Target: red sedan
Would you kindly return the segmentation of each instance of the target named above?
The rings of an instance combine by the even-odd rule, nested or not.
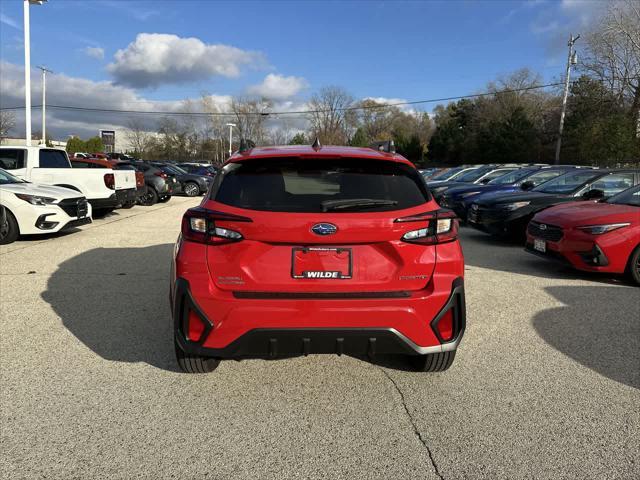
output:
[[[527,226],[527,250],[532,253],[567,261],[576,269],[587,271],[627,274],[640,285],[640,185],[626,190],[602,202],[574,202],[553,207],[538,213]]]

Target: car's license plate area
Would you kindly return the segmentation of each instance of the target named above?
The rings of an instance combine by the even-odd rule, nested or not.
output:
[[[349,248],[331,247],[296,247],[292,249],[292,277],[298,279],[348,279],[352,278],[352,250]]]
[[[544,240],[535,238],[537,239],[534,239],[534,246],[533,244],[534,250],[535,250],[542,253],[546,253],[546,243]]]

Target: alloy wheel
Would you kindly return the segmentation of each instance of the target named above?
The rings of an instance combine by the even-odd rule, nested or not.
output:
[[[199,192],[199,190],[198,186],[192,183],[188,183],[190,184],[185,185],[184,190],[185,194],[190,197],[197,196]]]

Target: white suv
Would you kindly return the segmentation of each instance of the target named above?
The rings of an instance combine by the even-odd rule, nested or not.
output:
[[[12,243],[20,235],[27,235],[51,233],[86,224],[91,222],[92,210],[85,197],[78,192],[67,188],[36,184],[26,182],[0,169],[0,245]]]

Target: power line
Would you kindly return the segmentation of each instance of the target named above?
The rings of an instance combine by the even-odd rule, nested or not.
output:
[[[444,97],[421,100],[370,105],[362,105],[332,109],[325,109],[290,111],[268,112],[243,112],[241,116],[261,116],[266,117],[275,116],[303,115],[315,113],[325,113],[341,111],[378,110],[391,107],[395,107],[433,103],[476,98],[536,90],[564,85],[564,81],[525,87],[473,94]],[[200,116],[231,117],[236,116],[235,112],[189,112],[129,110],[109,109],[94,107],[82,107],[66,105],[48,105],[47,108],[62,110],[106,113],[175,116]],[[0,111],[25,110],[25,106],[16,106],[14,107],[1,107]],[[572,84],[577,83],[580,79],[568,82]],[[42,105],[33,105],[32,108],[40,108]],[[629,77],[628,80],[640,78],[640,77]],[[599,81],[605,83],[605,79]]]
[[[422,100],[381,104],[369,105],[362,105],[335,109],[333,110],[325,109],[290,111],[268,112],[246,112],[241,115],[268,116],[301,115],[315,113],[326,113],[334,111],[345,111],[374,110],[387,108],[449,101],[465,99],[475,98],[542,89],[561,85],[565,82],[557,82],[513,89],[508,89],[492,92],[437,98]],[[235,116],[236,114],[232,112],[182,112],[160,111],[124,110],[87,107],[82,107],[66,105],[54,105],[48,104],[46,108],[64,110],[108,113],[127,114],[160,115],[175,116],[219,116],[224,117]],[[0,111],[19,110],[23,110],[25,106],[17,106],[15,107],[6,107],[0,108]],[[32,108],[39,108],[41,105],[33,105]]]

